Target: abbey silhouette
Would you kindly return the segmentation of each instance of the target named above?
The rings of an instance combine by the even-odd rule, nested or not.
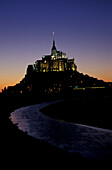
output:
[[[42,60],[38,60],[34,63],[36,64],[30,65],[29,65],[27,69],[27,73],[29,73],[33,71],[39,72],[43,72],[58,71],[58,72],[61,71],[66,71],[68,70],[77,71],[77,66],[76,66],[74,58],[73,59],[69,59],[66,57],[66,53],[64,53],[61,51],[57,51],[56,44],[55,46],[55,42],[54,33],[53,36],[53,45],[51,50],[51,54],[49,55],[44,55],[42,56]]]

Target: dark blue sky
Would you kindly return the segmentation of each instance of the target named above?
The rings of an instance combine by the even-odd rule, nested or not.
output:
[[[49,0],[0,0],[0,89],[4,87],[4,86],[13,85],[20,81],[24,77],[27,65],[29,64],[33,64],[37,59],[41,59],[42,55],[49,54],[52,46],[52,32],[55,32],[55,37],[57,49],[66,52],[68,58],[74,57],[78,66],[78,70],[83,73],[92,76],[108,81],[112,81],[112,0],[55,0],[57,1]]]

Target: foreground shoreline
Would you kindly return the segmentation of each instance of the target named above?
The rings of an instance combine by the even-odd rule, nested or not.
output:
[[[32,137],[21,131],[14,125],[12,123],[9,119],[10,113],[19,108],[22,107],[42,102],[44,101],[32,101],[32,99],[28,98],[19,98],[17,97],[13,98],[7,97],[3,97],[5,98],[0,98],[1,102],[1,126],[3,133],[2,138],[5,144],[3,152],[2,156],[3,154],[4,156],[4,151],[6,156],[2,158],[6,162],[10,162],[9,167],[12,167],[14,161],[18,166],[22,167],[20,166],[28,167],[29,165],[33,167],[32,168],[38,165],[49,167],[52,167],[52,162],[57,167],[61,167],[59,166],[72,168],[77,165],[82,166],[83,164],[86,168],[87,167],[91,165],[95,167],[99,165],[100,167],[106,165],[107,168],[109,164],[110,163],[106,162],[89,160],[86,160],[83,158],[77,153],[77,155],[68,154],[67,152],[61,150],[56,148],[45,142],[41,141],[38,140]],[[43,162],[47,162],[44,165]]]
[[[107,130],[84,125],[75,124],[71,123],[67,123],[55,120],[41,113],[40,109],[50,105],[51,103],[47,102],[49,103],[43,103],[21,108],[16,110],[12,113],[11,112],[11,117],[10,117],[13,123],[17,125],[19,129],[20,129],[24,132],[26,131],[29,135],[40,140],[45,141],[49,143],[57,148],[63,149],[63,150],[68,152],[75,156],[78,152],[79,155],[81,160],[81,157],[86,159],[108,161],[112,161],[112,130]],[[104,139],[105,136],[105,141]]]

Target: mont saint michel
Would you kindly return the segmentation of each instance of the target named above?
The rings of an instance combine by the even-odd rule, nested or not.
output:
[[[77,68],[78,68],[75,62],[75,58],[68,58],[65,52],[59,51],[57,50],[56,45],[55,39],[53,33],[53,41],[51,49],[51,54],[49,55],[43,55],[41,60],[36,60],[34,64],[31,64],[27,66],[26,74],[24,78],[19,83],[14,86],[10,86],[6,89],[5,87],[2,91],[2,94],[9,95],[32,95],[37,97],[42,96],[47,96],[60,94],[58,95],[65,95],[70,93],[74,93],[74,91],[79,90],[83,90],[100,88],[111,87],[112,85],[111,83],[104,82],[103,80],[99,80],[96,78],[91,77],[88,75],[83,75],[85,74],[79,72]]]

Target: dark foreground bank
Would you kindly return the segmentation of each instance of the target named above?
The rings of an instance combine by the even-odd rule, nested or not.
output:
[[[14,98],[6,97],[2,97],[0,98],[1,112],[0,110],[1,116],[1,132],[2,130],[1,137],[2,144],[1,147],[1,162],[3,163],[4,169],[6,165],[9,168],[15,169],[19,168],[23,169],[24,168],[38,169],[45,167],[43,168],[48,168],[52,169],[57,168],[67,168],[72,169],[78,166],[78,168],[83,167],[89,167],[88,169],[92,168],[90,167],[95,167],[95,168],[99,166],[101,167],[105,165],[108,167],[110,163],[108,162],[98,161],[92,160],[88,160],[82,157],[79,153],[73,154],[68,153],[60,149],[58,149],[43,141],[38,140],[17,129],[18,128],[14,125],[12,123],[9,119],[10,113],[16,109],[25,106],[41,102],[44,102],[42,101],[38,101],[34,100],[30,97],[21,97],[23,98],[17,97],[12,97]]]
[[[64,100],[57,102],[42,109],[41,111],[48,116],[49,116],[56,119],[69,122],[76,123],[93,126],[101,128],[110,129],[112,129],[112,121],[111,119],[112,113],[111,109],[112,105],[112,90],[104,89],[100,89],[98,90],[93,90],[88,93],[88,92],[83,93],[85,92],[80,93],[80,95],[75,95],[69,98],[65,98]]]

